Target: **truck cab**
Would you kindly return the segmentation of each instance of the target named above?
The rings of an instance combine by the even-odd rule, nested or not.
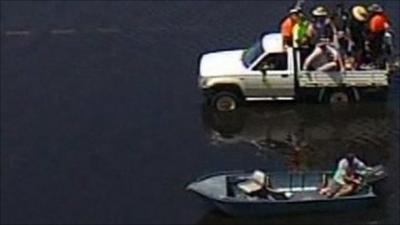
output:
[[[283,47],[283,40],[281,34],[277,33],[264,35],[259,39],[248,49],[243,49],[213,52],[202,55],[200,62],[200,67],[199,86],[203,91],[208,102],[214,106],[219,110],[224,111],[234,110],[241,103],[248,101],[288,101],[299,99],[310,95],[318,101],[322,102],[327,99],[332,100],[338,96],[346,100],[351,95],[352,99],[359,100],[361,96],[359,92],[363,89],[368,89],[385,90],[389,83],[388,74],[390,73],[386,70],[380,70],[333,72],[302,71],[302,63],[305,57],[296,49]]]

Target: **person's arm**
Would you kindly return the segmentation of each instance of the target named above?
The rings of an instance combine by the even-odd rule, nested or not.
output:
[[[348,47],[347,51],[350,52],[352,52],[352,48],[353,50],[355,43],[354,45],[354,41],[351,35],[351,31],[349,27],[347,25],[346,30],[346,38],[348,41]]]
[[[362,181],[360,178],[357,178],[353,176],[349,176],[346,174],[345,173],[344,179],[346,182],[347,183],[352,183],[358,185],[359,185],[363,182]]]
[[[368,168],[365,163],[360,160],[357,158],[356,159],[355,157],[354,162],[358,170],[363,170],[368,169]]]
[[[284,47],[287,47],[291,45],[293,40],[292,39],[292,33],[291,24],[288,18],[284,20],[281,26],[281,33],[283,37],[283,41]]]
[[[297,48],[298,47],[300,46],[301,42],[299,35],[299,32],[300,26],[298,22],[294,27],[293,30],[293,47]]]
[[[339,42],[338,34],[337,29],[333,22],[331,21],[330,20],[329,26],[331,27],[333,38],[333,43],[336,48],[339,48],[340,47]]]
[[[315,32],[314,28],[311,22],[308,24],[307,31],[307,35],[309,43],[312,44],[314,42]]]
[[[336,182],[342,185],[346,184],[345,183],[344,176],[345,178],[346,170],[346,163],[343,159],[339,161],[337,168],[334,174],[333,178],[335,181]]]

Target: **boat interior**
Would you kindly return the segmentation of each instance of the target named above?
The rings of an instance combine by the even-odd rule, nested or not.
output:
[[[283,174],[267,174],[261,171],[254,171],[253,173],[242,176],[226,176],[226,193],[227,197],[249,200],[292,201],[326,200],[332,198],[321,194],[320,193],[321,188],[326,187],[331,176],[330,172],[291,173]],[[371,186],[366,185],[357,192],[351,195],[340,197],[341,198],[362,196],[371,192]]]

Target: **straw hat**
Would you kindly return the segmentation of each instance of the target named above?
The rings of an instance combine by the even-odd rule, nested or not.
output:
[[[315,16],[328,16],[328,12],[326,8],[322,6],[320,6],[316,8],[312,11],[312,15]]]
[[[378,13],[380,13],[384,11],[382,7],[380,5],[376,4],[373,4],[368,7],[368,11]]]
[[[368,12],[366,8],[363,6],[358,5],[358,6],[353,7],[352,12],[352,14],[356,20],[363,22],[367,20],[368,16]]]

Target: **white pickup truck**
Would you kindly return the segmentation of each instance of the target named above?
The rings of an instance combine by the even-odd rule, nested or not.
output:
[[[285,100],[311,99],[320,102],[353,101],[358,101],[367,93],[386,94],[391,74],[389,69],[373,70],[364,70],[336,72],[302,71],[302,65],[305,57],[301,57],[300,51],[292,48],[284,49],[281,35],[276,33],[264,35],[253,46],[246,50],[234,50],[206,53],[200,58],[199,78],[198,83],[209,103],[221,111],[232,111],[245,101],[261,101],[270,100],[274,101]]]

